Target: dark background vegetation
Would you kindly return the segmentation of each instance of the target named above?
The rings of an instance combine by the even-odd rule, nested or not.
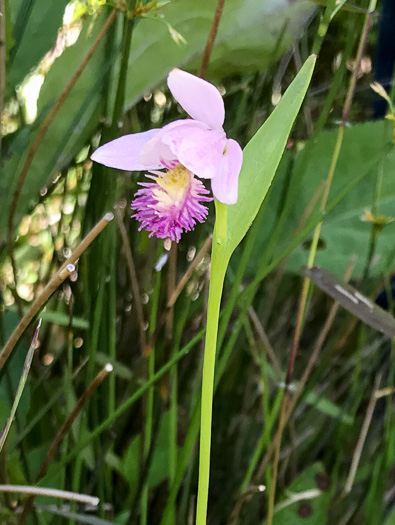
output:
[[[115,366],[75,420],[41,485],[100,496],[98,510],[70,503],[54,507],[54,500],[39,498],[27,523],[90,523],[193,524],[197,482],[197,420],[210,257],[205,255],[175,305],[173,319],[159,331],[154,350],[148,355],[140,341],[142,328],[146,337],[153,332],[165,308],[173,275],[167,262],[159,272],[154,266],[166,252],[164,244],[139,231],[128,206],[142,174],[121,173],[91,163],[89,155],[98,144],[122,134],[156,128],[181,116],[181,110],[168,93],[165,78],[172,66],[197,72],[214,10],[213,1],[175,0],[132,21],[119,14],[52,122],[35,155],[15,209],[11,202],[26,155],[42,123],[85,56],[113,7],[97,0],[74,1],[74,14],[62,22],[66,0],[5,0],[2,22],[6,43],[0,170],[1,339],[3,344],[38,294],[88,231],[118,202],[119,218],[110,223],[81,258],[75,270],[45,306],[39,344],[10,435],[0,456],[0,482],[33,485],[38,468],[57,432],[80,395],[107,361]],[[320,186],[327,176],[368,3],[359,0],[355,5],[345,4],[328,27],[307,98],[294,128],[273,185],[251,230],[232,258],[225,285],[223,305],[235,303],[231,314],[226,309],[220,329],[218,380],[214,408],[209,524],[264,525],[268,498],[257,487],[270,484],[272,468],[271,445],[277,428],[279,408],[301,287],[300,266],[307,261],[316,214]],[[394,525],[394,355],[390,340],[339,308],[294,411],[285,428],[280,457],[275,524]],[[395,214],[395,150],[391,147],[392,127],[369,84],[376,78],[391,91],[394,37],[379,41],[380,13],[389,22],[393,1],[378,5],[359,70],[355,94],[329,199],[330,210],[325,217],[315,262],[341,277],[352,264],[352,283],[373,300],[389,286],[395,255],[395,225],[389,221]],[[311,50],[326,6],[311,2],[227,0],[207,75],[224,93],[227,133],[244,147],[271,112]],[[293,386],[300,380],[334,302],[322,292],[313,287],[295,367]],[[29,329],[9,359],[0,375],[0,425],[7,420],[33,330]],[[184,236],[178,247],[175,275],[177,283],[213,229],[213,209],[207,222]],[[380,390],[354,480],[347,495],[344,488],[375,391]],[[0,522],[18,524],[24,496],[1,497]],[[143,392],[147,381],[189,343],[189,352]],[[137,298],[133,292],[125,250],[132,253],[140,290]],[[90,434],[126,403],[128,407],[97,436]],[[9,213],[15,213],[14,246],[9,243]],[[253,294],[236,295],[251,282],[257,283]],[[296,236],[306,224],[312,228],[290,249]],[[142,305],[144,321],[138,322],[136,302]],[[120,235],[119,220],[126,230],[127,242]],[[11,266],[10,249],[15,259],[16,275]],[[37,100],[34,86],[43,83]]]

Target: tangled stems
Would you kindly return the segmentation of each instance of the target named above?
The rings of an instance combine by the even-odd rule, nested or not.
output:
[[[201,414],[200,452],[199,457],[199,474],[197,508],[196,525],[206,525],[209,484],[211,437],[213,396],[214,388],[214,378],[218,329],[220,306],[225,275],[228,262],[228,258],[225,253],[227,206],[216,201],[216,221],[214,231],[209,292],[207,316],[207,321],[203,368]]]
[[[285,384],[285,393],[281,406],[279,424],[275,444],[275,452],[271,485],[269,494],[267,524],[272,525],[273,521],[275,499],[279,459],[282,436],[285,424],[286,405],[289,401],[289,393],[288,388],[290,384],[292,377],[296,355],[298,350],[303,323],[310,287],[310,280],[305,277],[303,284],[299,302],[295,329],[289,357],[287,373]],[[376,8],[377,0],[370,0],[368,11],[367,11],[358,46],[355,68],[351,77],[342,113],[342,120],[338,130],[338,134],[332,156],[331,162],[326,180],[326,184],[321,203],[321,213],[324,215],[327,211],[327,203],[341,150],[343,143],[344,133],[348,120],[356,85],[357,77],[373,18],[373,14]],[[308,263],[308,267],[313,266],[316,254],[323,221],[320,221],[315,228],[309,254]],[[333,6],[332,4],[328,4],[327,13],[329,13]],[[335,10],[329,15],[328,22],[334,16]]]

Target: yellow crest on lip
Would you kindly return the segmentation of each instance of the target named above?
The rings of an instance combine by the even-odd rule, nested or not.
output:
[[[178,164],[174,169],[167,172],[164,178],[165,183],[167,188],[182,189],[188,184],[190,177],[190,172],[185,167],[180,164]]]
[[[155,190],[155,196],[158,200],[160,202],[169,206],[176,204],[178,204],[184,200],[187,194],[190,184],[191,176],[191,172],[179,163],[174,169],[170,170],[165,174],[157,178],[157,183],[161,189]]]

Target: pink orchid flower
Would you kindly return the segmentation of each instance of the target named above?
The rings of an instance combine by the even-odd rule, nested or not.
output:
[[[210,83],[191,74],[178,69],[173,69],[168,76],[168,86],[174,97],[192,119],[178,120],[161,128],[141,133],[123,136],[97,149],[92,156],[92,159],[107,166],[130,171],[139,171],[166,168],[170,163],[179,162],[200,178],[211,178],[214,197],[226,204],[233,204],[237,202],[238,190],[238,179],[243,157],[241,148],[235,140],[227,138],[223,128],[225,113],[223,100],[218,90]]]
[[[181,232],[193,229],[196,221],[203,222],[207,215],[207,209],[198,202],[212,200],[205,196],[207,192],[201,182],[195,179],[194,175],[212,180],[212,190],[215,198],[224,204],[233,204],[237,202],[238,194],[238,180],[243,158],[242,150],[235,140],[227,138],[223,128],[225,113],[223,100],[217,88],[208,82],[184,71],[173,69],[170,73],[167,80],[169,88],[174,97],[191,118],[176,121],[161,128],[121,137],[102,146],[95,151],[91,159],[109,167],[132,171],[140,171],[149,170],[154,176],[149,176],[155,183],[142,183],[143,189],[136,193],[137,198],[132,204],[132,208],[138,212],[133,216],[142,223],[140,229],[145,228],[160,238],[170,238],[178,242]],[[168,169],[167,173],[155,171],[160,169]]]

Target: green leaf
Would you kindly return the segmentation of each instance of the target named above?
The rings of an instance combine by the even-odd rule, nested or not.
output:
[[[100,117],[101,84],[110,64],[104,64],[103,45],[102,43],[90,61],[57,115],[52,122],[48,131],[36,154],[27,176],[18,205],[16,216],[16,224],[39,196],[40,189],[48,182],[55,173],[66,166],[91,136],[96,128]],[[90,47],[101,27],[101,23],[97,21],[93,33],[87,34],[88,26],[83,30],[76,44],[66,49],[55,62],[45,79],[38,102],[39,118],[32,126],[23,128],[17,132],[8,152],[8,158],[2,167],[2,176],[0,180],[0,238],[4,238],[9,208],[11,202],[16,180],[15,174],[20,172],[35,131],[42,122],[48,109],[52,107]]]
[[[25,339],[22,339],[11,355],[7,364],[9,376],[9,384],[4,380],[0,381],[0,398],[11,407],[13,403],[20,379],[26,355],[29,349]],[[25,425],[25,419],[30,407],[30,382],[24,387],[24,393],[20,400],[18,408],[17,417],[21,425]],[[5,339],[6,341],[19,323],[19,317],[17,313],[7,310],[4,315]],[[5,424],[5,419],[0,420],[0,428]]]
[[[271,115],[261,127],[244,149],[244,159],[239,181],[239,199],[235,205],[228,207],[228,236],[224,252],[229,257],[244,237],[256,215],[270,187],[285,148],[287,140],[308,88],[315,64],[315,56],[310,56],[296,77],[283,96]]]
[[[346,129],[343,144],[331,189],[330,198],[338,193],[348,183],[367,170],[371,171],[325,218],[322,229],[320,245],[314,263],[340,276],[343,275],[352,256],[358,256],[352,278],[359,278],[362,274],[369,248],[372,223],[361,220],[367,210],[371,210],[374,201],[377,171],[380,167],[380,155],[384,158],[381,196],[378,203],[378,214],[394,216],[395,184],[395,147],[385,154],[385,148],[388,142],[388,122],[378,121],[354,126]],[[322,134],[314,143],[305,146],[311,148],[307,164],[303,166],[303,157],[301,153],[297,157],[293,174],[299,181],[298,197],[288,219],[285,229],[291,232],[299,221],[302,213],[319,185],[326,177],[337,134],[337,129]],[[388,263],[393,256],[395,228],[395,224],[389,224],[383,228],[378,237],[373,264],[370,272],[370,276],[377,276],[386,270]],[[288,270],[298,272],[302,264],[306,264],[311,236],[294,250],[289,260]]]
[[[287,50],[302,31],[306,22],[314,9],[311,3],[305,1],[281,3],[277,0],[226,0],[224,9],[209,66],[209,75],[219,77],[235,73],[239,74],[264,70]],[[140,98],[144,92],[157,86],[173,67],[177,66],[196,72],[198,68],[210,28],[215,8],[212,0],[173,0],[160,11],[166,22],[186,39],[186,44],[177,45],[170,37],[167,25],[158,20],[144,19],[137,26],[133,36],[133,42],[129,64],[126,98],[126,105],[131,106]]]
[[[11,53],[11,66],[7,74],[7,80],[12,88],[22,82],[26,75],[33,69],[56,42],[58,30],[62,25],[62,19],[68,0],[56,0],[56,2],[49,2],[46,0],[35,0],[34,2],[23,0],[13,0],[11,15],[14,27],[14,35],[15,43]]]
[[[158,485],[167,478],[169,471],[168,463],[169,459],[168,455],[169,453],[170,429],[170,415],[169,410],[163,413],[160,424],[159,433],[156,441],[155,448],[148,478],[150,487],[154,487]]]
[[[140,463],[139,465],[141,435],[138,435],[131,441],[122,460],[123,470],[122,474],[129,484],[131,491],[134,492],[137,488],[139,477]]]
[[[61,326],[68,327],[70,324],[70,317],[68,314],[58,311],[53,311],[45,309],[42,313],[41,316],[44,321],[60,325]],[[72,317],[72,327],[75,328],[87,330],[89,327],[89,321],[83,318],[79,317]]]
[[[168,410],[163,415],[160,424],[159,433],[156,442],[148,477],[150,487],[154,488],[167,478],[168,474],[168,461],[169,439],[170,434],[169,429],[170,419]],[[132,491],[138,486],[140,464],[139,461],[141,436],[139,435],[132,440],[127,449],[123,459],[123,475],[128,482]]]
[[[41,325],[41,318],[36,329],[25,360],[24,363],[20,379],[15,396],[15,397],[10,413],[4,426],[0,434],[0,452],[2,451],[4,444],[6,440],[12,424],[23,392],[25,387],[30,369],[31,364],[36,346]]]
[[[52,432],[48,435],[45,435],[39,445],[34,448],[29,448],[27,460],[29,461],[30,472],[32,472],[32,475],[36,475],[48,451],[48,449],[53,437]],[[53,462],[50,467],[46,475],[51,479],[51,488],[61,489],[62,485],[62,471],[59,467],[56,462]],[[47,501],[53,502],[53,498],[52,500],[42,497]],[[43,484],[45,487],[45,482]]]
[[[393,508],[393,510],[389,516],[386,522],[385,521],[385,525],[395,525],[395,508]]]
[[[315,463],[306,469],[285,491],[286,497],[276,505],[274,513],[273,525],[321,525],[326,523],[329,509],[330,501],[329,480],[324,470],[323,466],[319,463]]]
[[[6,59],[8,62],[8,58],[10,50],[14,45],[15,43],[13,36],[13,28],[12,24],[11,17],[10,5],[9,0],[5,0],[5,28],[6,50]]]
[[[328,399],[324,397],[317,395],[314,391],[310,391],[307,395],[305,401],[309,404],[313,406],[322,413],[339,420],[348,425],[352,425],[353,419],[349,414],[345,413],[343,409]]]
[[[23,467],[23,463],[21,459],[19,450],[13,450],[7,453],[7,471],[9,475],[9,482],[13,484],[19,484],[23,485],[27,483],[26,476],[25,478]]]

